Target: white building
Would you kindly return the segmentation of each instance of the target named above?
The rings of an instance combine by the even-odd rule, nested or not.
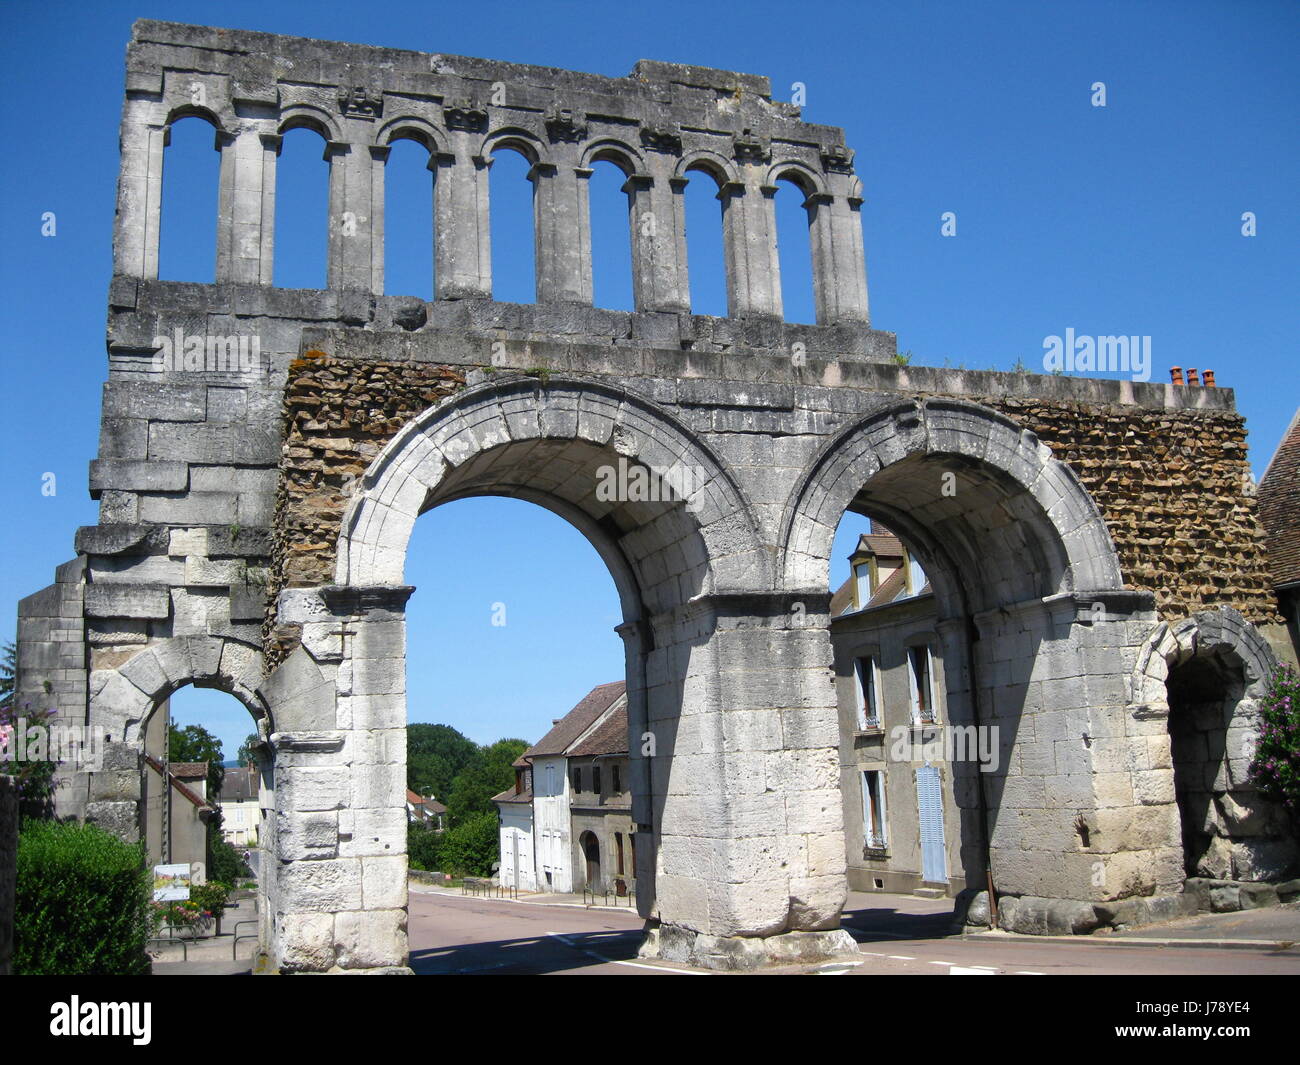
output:
[[[585,886],[605,888],[604,877],[624,873],[623,856],[631,847],[630,811],[626,791],[626,685],[622,681],[596,686],[537,743],[515,761],[516,786],[493,797],[500,814],[500,883],[528,891],[577,892]],[[593,762],[621,755],[622,766],[611,765],[603,781]],[[574,835],[575,816],[583,821],[581,833]],[[606,821],[610,831],[599,831]]]

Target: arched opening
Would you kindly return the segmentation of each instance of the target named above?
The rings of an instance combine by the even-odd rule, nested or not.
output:
[[[215,278],[217,217],[220,170],[220,147],[214,152],[214,125],[206,118],[193,115],[175,120],[167,127],[163,170],[159,259],[159,277],[164,280],[211,283]]]
[[[811,240],[810,235],[811,213],[807,205],[810,193],[804,185],[787,174],[778,179],[774,199],[783,314],[786,321],[812,324],[816,319],[813,283]]]
[[[140,836],[155,874],[154,904],[164,928],[152,951],[163,966],[205,959],[247,965],[256,948],[256,934],[237,940],[235,932],[259,928],[266,917],[262,874],[267,862],[265,848],[271,844],[272,768],[254,716],[235,698],[220,691],[187,684],[156,701],[141,729]],[[179,938],[190,942],[182,954],[169,941]]]
[[[589,203],[592,255],[594,306],[627,311],[633,310],[631,208],[629,196],[623,189],[628,177],[622,168],[612,160],[598,158],[592,165],[593,172],[589,180]]]
[[[721,181],[713,172],[702,166],[689,168],[683,195],[691,313],[722,317],[728,315],[728,293],[723,213],[725,209],[720,198]]]
[[[299,125],[284,132],[276,168],[276,197],[273,277],[276,287],[326,289],[328,269],[330,164],[325,154],[327,146],[325,137],[315,128]]]
[[[1192,641],[1194,652],[1171,665],[1167,675],[1168,727],[1174,791],[1181,828],[1183,866],[1188,877],[1238,881],[1278,881],[1294,874],[1300,853],[1289,816],[1281,805],[1261,797],[1249,775],[1258,721],[1253,695],[1259,688],[1240,655],[1225,644],[1204,638]]]
[[[430,301],[435,291],[435,264],[434,187],[436,173],[429,148],[412,137],[399,137],[393,141],[385,164],[384,215],[384,286],[386,294],[414,296]]]
[[[601,856],[599,840],[592,831],[584,831],[579,838],[579,844],[584,864],[584,878],[583,882],[586,889],[593,892],[602,890],[603,882],[601,870]]]
[[[498,144],[493,146],[489,177],[489,215],[492,273],[492,298],[498,302],[533,303],[537,299],[535,193],[532,178],[532,162],[521,149],[509,144]]]
[[[992,411],[957,401],[932,401],[869,415],[827,446],[808,471],[788,540],[787,580],[827,580],[834,530],[846,512],[869,516],[896,537],[893,581],[905,582],[911,559],[930,590],[909,606],[878,603],[847,622],[857,644],[836,654],[841,728],[841,778],[846,825],[870,826],[882,805],[891,824],[901,812],[889,800],[913,794],[906,832],[921,869],[909,868],[913,883],[929,885],[932,873],[945,873],[950,888],[984,889],[990,867],[998,892],[1080,899],[1094,898],[1087,833],[1081,839],[1072,822],[1095,805],[1091,713],[1124,714],[1123,688],[1117,683],[1089,688],[1078,680],[1087,670],[1075,593],[1087,588],[1089,596],[1117,594],[1121,586],[1118,562],[1102,518],[1082,487],[1048,450]],[[899,719],[887,730],[860,728],[858,658],[882,668],[887,652],[897,680],[886,704]],[[856,853],[867,888],[887,888],[889,878],[868,870],[887,869],[898,835],[887,827],[876,854]],[[932,838],[946,843],[926,860],[922,821],[940,813]],[[911,776],[904,788],[888,778],[901,768]],[[843,599],[855,586],[822,586]],[[883,772],[885,780],[855,777],[861,770]],[[1110,619],[1090,610],[1089,622],[1103,626]],[[863,802],[884,783],[882,802]],[[898,615],[876,625],[874,613]],[[1060,797],[1076,796],[1073,810]]]

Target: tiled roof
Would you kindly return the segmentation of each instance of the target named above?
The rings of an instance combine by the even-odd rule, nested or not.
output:
[[[145,754],[145,760],[161,777],[165,773],[171,786],[179,793],[196,807],[201,810],[213,808],[195,792],[179,780],[174,770],[169,771],[165,770],[162,764],[151,756]],[[198,764],[206,766],[206,763],[188,763],[192,764]]]
[[[1266,531],[1269,565],[1275,587],[1300,582],[1300,410],[1298,410],[1258,486],[1257,497],[1261,521]]]
[[[902,558],[904,553],[901,539],[891,534],[869,533],[860,535],[857,551],[869,551],[878,557],[889,558]]]
[[[612,712],[588,735],[568,751],[569,755],[580,757],[628,753],[628,723],[626,702]]]
[[[531,803],[533,796],[531,790],[526,790],[517,794],[512,787],[492,797],[491,801],[501,803]]]
[[[182,780],[202,779],[207,777],[208,763],[204,762],[184,762],[172,763],[169,767],[172,774]]]
[[[227,802],[249,801],[258,798],[258,774],[256,769],[247,766],[229,767],[225,772],[219,794],[219,800]]]
[[[565,754],[573,743],[582,736],[611,705],[625,693],[625,682],[619,681],[600,685],[594,688],[571,710],[562,718],[555,722],[552,728],[537,744],[525,751],[523,757],[527,759],[544,756]]]

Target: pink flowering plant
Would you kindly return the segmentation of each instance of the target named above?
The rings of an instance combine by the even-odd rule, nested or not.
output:
[[[1291,666],[1283,664],[1275,670],[1268,690],[1261,703],[1261,720],[1258,739],[1250,770],[1250,778],[1263,796],[1283,802],[1293,818],[1300,818],[1300,675]]]

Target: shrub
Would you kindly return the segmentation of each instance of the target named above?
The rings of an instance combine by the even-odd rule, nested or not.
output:
[[[206,884],[190,887],[190,900],[196,903],[200,909],[216,917],[220,916],[227,902],[230,890],[228,885],[219,881],[210,881]]]
[[[1261,717],[1259,735],[1250,770],[1250,778],[1264,797],[1283,802],[1294,818],[1300,816],[1300,674],[1284,663],[1275,670],[1269,688],[1260,704]]]
[[[95,825],[30,820],[23,823],[18,843],[14,933],[13,971],[17,974],[70,975],[132,975],[149,973],[151,964],[144,948],[151,931],[152,880],[142,845],[128,845]]]
[[[492,864],[499,860],[499,823],[497,815],[492,813],[479,813],[471,816],[462,824],[445,833],[439,852],[439,858],[445,870],[458,875],[486,876],[492,873]]]

